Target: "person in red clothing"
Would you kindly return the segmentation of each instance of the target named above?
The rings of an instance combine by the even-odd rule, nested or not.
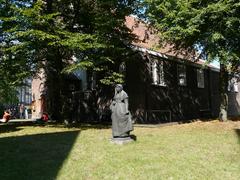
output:
[[[47,122],[49,119],[49,117],[47,113],[45,112],[44,112],[41,118],[44,122]]]
[[[36,123],[40,124],[44,124],[44,123],[48,122],[49,118],[48,114],[45,112],[44,111],[41,117],[41,118],[36,120]]]
[[[0,118],[0,122],[7,123],[10,119],[11,116],[9,111],[5,110],[4,113],[3,117],[1,120]]]

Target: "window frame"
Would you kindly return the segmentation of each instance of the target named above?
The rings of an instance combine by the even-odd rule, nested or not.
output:
[[[232,78],[228,81],[228,92],[233,92],[238,93],[239,91],[238,82],[237,78],[234,77]]]
[[[151,68],[150,66],[151,72],[151,80],[153,85],[159,86],[166,87],[166,82],[164,68],[164,61],[162,60],[153,60],[153,62],[152,60],[150,64]]]
[[[197,87],[199,88],[203,88],[201,89],[205,88],[205,73],[203,69],[198,69],[196,70],[197,78]]]
[[[183,86],[187,86],[187,70],[186,65],[182,64],[177,64],[177,71],[178,85]],[[183,73],[183,77],[182,75],[183,78],[180,78],[180,73]],[[179,82],[181,81],[179,80],[184,79],[184,83]],[[182,72],[180,72],[181,69]]]

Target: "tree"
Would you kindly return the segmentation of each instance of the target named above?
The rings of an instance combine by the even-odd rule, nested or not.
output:
[[[12,47],[15,43],[11,36],[11,32],[8,30],[13,26],[13,22],[8,21],[4,22],[5,18],[10,18],[13,14],[11,10],[10,12],[11,5],[10,1],[4,1],[0,0],[0,104],[12,104],[17,102],[17,93],[16,88],[21,85],[23,79],[29,75],[31,71],[27,71],[28,62],[22,59],[26,59],[27,58],[23,56],[23,54],[20,57],[16,50],[16,52],[11,51],[11,45]]]
[[[118,69],[120,63],[128,59],[128,55],[131,51],[130,45],[135,37],[131,34],[130,30],[126,27],[125,22],[125,17],[131,14],[136,11],[138,0],[125,0],[127,1],[115,0],[104,1],[94,0],[87,1],[85,0],[81,0],[80,3],[73,3],[70,9],[64,11],[65,16],[68,19],[74,19],[69,22],[69,27],[75,27],[75,31],[82,31],[87,33],[94,34],[98,37],[98,42],[104,45],[104,49],[95,49],[92,51],[85,52],[85,55],[87,55],[87,62],[79,58],[81,60],[71,66],[66,68],[66,71],[71,72],[80,67],[84,67],[93,71],[100,71],[105,72],[105,76],[101,81],[102,83],[107,84],[111,84],[115,82],[122,82],[122,76],[117,73]],[[84,54],[78,51],[74,53],[80,57]]]
[[[22,74],[25,76],[37,72],[41,67],[45,70],[47,79],[46,79],[48,106],[50,112],[55,119],[60,119],[63,107],[62,91],[64,84],[62,83],[63,76],[63,72],[71,72],[81,68],[99,71],[100,70],[114,70],[113,66],[121,61],[126,57],[126,50],[130,49],[129,44],[132,38],[128,30],[125,26],[125,16],[133,12],[135,1],[131,0],[124,1],[116,0],[103,1],[97,0],[62,0],[58,1],[48,0],[25,1],[11,0],[2,0],[0,14],[1,12],[1,24],[0,31],[3,32],[1,45],[2,59],[9,65],[12,59],[13,64],[17,66],[20,61],[20,68],[15,74],[18,76]],[[73,55],[78,58],[75,62],[73,58]]]
[[[190,47],[194,48],[196,45],[203,48],[202,54],[206,55],[208,62],[218,58],[220,65],[220,95],[221,99],[220,108],[220,113],[219,118],[223,121],[227,120],[227,108],[228,104],[227,95],[228,75],[227,66],[230,64],[239,64],[240,56],[240,2],[236,0],[178,0],[174,1],[164,0],[145,0],[144,4],[146,8],[145,14],[147,18],[161,33],[161,38],[166,41],[175,45],[175,49],[185,48],[186,49]]]
[[[65,25],[64,19],[60,12],[56,11],[56,8],[51,0],[43,1],[39,0],[32,3],[28,1],[24,2],[15,0],[16,1],[11,1],[5,0],[1,6],[1,16],[2,24],[1,28],[2,34],[1,50],[2,54],[1,61],[5,63],[4,67],[8,73],[11,73],[20,79],[12,79],[8,78],[10,84],[14,81],[20,81],[27,76],[34,74],[42,67],[45,71],[47,79],[46,79],[48,105],[49,111],[55,119],[60,119],[62,108],[62,95],[61,95],[63,86],[62,81],[62,69],[72,62],[71,57],[75,49],[82,52],[95,48],[102,47],[97,41],[95,36],[82,32],[74,32],[69,30]],[[19,68],[14,72],[7,68],[9,66]]]
[[[13,104],[17,103],[17,91],[15,86],[10,84],[6,81],[2,79],[0,81],[0,106],[3,105],[9,104]]]

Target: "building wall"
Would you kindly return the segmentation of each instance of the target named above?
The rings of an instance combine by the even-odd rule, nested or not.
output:
[[[147,86],[147,78],[149,78],[149,77],[145,75],[147,74],[149,70],[148,70],[146,65],[145,67],[145,60],[143,56],[139,54],[126,64],[126,85],[125,89],[128,94],[129,98],[129,107],[132,113],[134,119],[140,122],[144,122],[145,120],[145,111],[147,107],[147,96],[146,92]]]
[[[74,106],[76,101],[77,101],[75,97],[77,93],[86,89],[87,88],[86,71],[77,71],[79,72],[75,72],[72,74],[65,75],[62,80],[64,85],[62,88],[62,92],[61,93],[63,97],[64,101],[63,103],[65,104],[64,107],[68,106],[70,110],[75,108],[76,112],[80,111],[78,110],[78,105]],[[47,102],[48,94],[46,86],[45,88],[45,83],[46,79],[45,74],[43,70],[39,70],[41,71],[33,78],[31,86],[32,90],[32,101],[31,105],[32,109],[32,118],[39,118],[41,117],[43,112],[47,112],[47,114],[49,109],[49,105]],[[74,116],[77,116],[76,113],[74,113]]]
[[[40,118],[43,112],[46,108],[45,96],[46,92],[45,83],[45,75],[43,70],[41,70],[40,73],[35,76],[32,81],[32,118]]]
[[[210,93],[211,107],[211,114],[213,118],[214,116],[214,118],[219,116],[219,110],[220,100],[219,83],[219,72],[215,71],[210,71],[210,78],[209,82],[210,90],[209,89]]]
[[[126,81],[124,89],[125,89],[129,96],[130,110],[133,116],[133,119],[139,123],[161,123],[175,121],[186,121],[194,119],[203,118],[218,117],[220,100],[219,95],[219,72],[208,67],[204,71],[204,88],[199,88],[197,85],[197,70],[203,66],[180,60],[168,59],[154,56],[142,53],[137,53],[126,65]],[[89,119],[92,121],[97,119],[97,115],[107,117],[99,117],[99,119],[106,119],[110,122],[110,118],[109,114],[104,114],[104,110],[108,109],[109,103],[113,95],[112,88],[95,89],[94,91],[86,91],[95,98],[85,98],[84,91],[79,81],[72,78],[65,81],[71,84],[80,84],[76,89],[76,93],[73,93],[67,86],[65,92],[74,95],[72,102],[76,102],[73,108],[74,110],[74,119],[81,121]],[[33,118],[38,117],[44,108],[44,103],[43,96],[45,92],[43,86],[44,78],[33,78],[32,87],[33,103],[35,106],[35,112],[33,112]],[[156,58],[160,61],[164,61],[164,71],[166,86],[155,85],[153,84],[150,64]],[[229,92],[229,107],[228,111],[230,116],[236,116],[240,114],[240,96],[239,92]],[[186,66],[187,84],[186,86],[180,86],[178,83],[178,72],[177,67],[181,64]],[[81,75],[77,78],[81,79]]]
[[[218,115],[219,100],[218,81],[218,72],[213,71],[208,68],[204,70],[204,88],[199,88],[197,85],[197,70],[202,67],[193,63],[181,61],[176,61],[162,58],[158,59],[164,62],[164,70],[166,86],[154,85],[153,83],[149,65],[152,60],[157,57],[149,56],[142,59],[138,58],[128,63],[127,70],[127,92],[130,98],[130,107],[134,118],[141,123],[158,123],[174,121],[184,121],[192,119],[213,117]],[[186,66],[187,83],[185,87],[178,84],[178,76],[177,67],[180,63]]]
[[[128,90],[134,100],[132,100],[133,113],[140,122],[145,121],[145,119],[149,119],[147,115],[149,111],[153,110],[156,112],[152,114],[156,117],[161,117],[156,121],[161,121],[168,116],[170,110],[173,120],[189,119],[203,117],[218,117],[219,113],[220,96],[219,95],[219,74],[213,66],[209,65],[207,70],[205,70],[205,88],[196,88],[196,65],[199,69],[206,61],[196,58],[199,55],[195,52],[190,52],[183,49],[177,51],[171,44],[163,44],[159,47],[159,35],[155,29],[136,17],[132,16],[128,16],[126,19],[126,25],[136,37],[137,41],[133,41],[133,45],[139,50],[147,54],[151,49],[155,49],[151,53],[161,56],[165,56],[178,58],[178,62],[172,60],[166,72],[167,76],[168,86],[162,87],[151,85],[150,78],[146,81],[142,75],[149,66],[145,64],[142,70],[136,69],[142,65],[134,65],[143,62],[137,61],[131,61],[136,64],[130,65],[129,76],[133,76],[132,78],[128,78]],[[193,64],[189,63],[187,70],[189,75],[187,78],[188,83],[186,87],[181,87],[176,84],[177,74],[176,64],[180,62],[182,58],[188,61],[196,60]],[[233,92],[229,91],[228,95],[229,99],[229,105],[228,110],[229,116],[240,116],[240,97],[239,92]],[[142,81],[135,79],[143,78]],[[148,75],[150,74],[146,73],[144,74]]]

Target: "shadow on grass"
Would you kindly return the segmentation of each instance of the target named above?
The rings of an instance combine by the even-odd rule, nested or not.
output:
[[[16,131],[20,131],[21,130],[25,128],[23,127],[32,126],[36,126],[36,124],[34,124],[31,122],[17,122],[19,123],[14,123],[0,124],[0,133],[8,133]]]
[[[238,136],[239,140],[239,145],[240,143],[240,129],[235,129],[235,131]]]
[[[95,129],[107,129],[111,128],[111,124],[99,124],[83,123],[78,123],[66,125],[62,123],[57,123],[53,124],[48,124],[47,127],[60,128],[70,128],[68,129],[74,128],[78,128],[82,130]]]
[[[16,126],[2,125],[0,127],[0,134],[3,133],[8,133],[18,131],[19,131],[23,128],[20,128]]]
[[[8,180],[9,179],[47,179],[56,179],[58,172],[61,168],[64,161],[68,156],[69,152],[70,152],[77,137],[80,133],[80,131],[73,131],[69,132],[64,132],[44,134],[30,135],[16,137],[12,137],[0,138],[0,145],[1,143],[0,151],[0,179]]]
[[[73,128],[78,128],[82,130],[95,129],[107,129],[111,128],[111,124],[107,123],[102,124],[98,123],[75,123],[67,125],[63,123],[52,122],[50,123],[43,124],[39,124],[31,122],[17,122],[19,123],[3,124],[0,127],[0,133],[11,132],[20,130],[23,129],[18,127],[30,126],[35,127],[33,126],[38,126],[51,128],[66,128],[70,129]]]
[[[130,137],[132,139],[135,141],[137,141],[137,136],[133,134],[131,134]]]

